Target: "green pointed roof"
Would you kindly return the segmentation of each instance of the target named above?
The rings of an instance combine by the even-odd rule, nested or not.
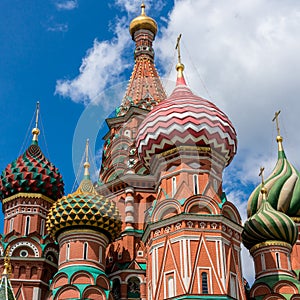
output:
[[[281,211],[285,213],[291,217],[300,217],[300,173],[293,166],[288,160],[283,149],[282,144],[282,137],[278,135],[277,139],[278,143],[278,159],[274,169],[269,177],[265,180],[265,186],[269,192],[268,201],[272,206],[275,210]],[[257,186],[250,196],[248,202],[248,207],[247,209],[248,217],[250,217],[256,213],[262,204],[262,195],[260,194],[261,184]]]

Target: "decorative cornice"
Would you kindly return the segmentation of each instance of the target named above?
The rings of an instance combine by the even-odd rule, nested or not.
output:
[[[273,240],[275,241],[267,241],[257,244],[254,246],[249,250],[251,255],[253,255],[254,252],[259,249],[265,247],[273,246],[277,246],[287,248],[290,250],[292,250],[292,246],[289,243],[281,241],[277,241]]]
[[[39,198],[48,202],[51,204],[52,204],[56,201],[52,199],[39,193],[18,193],[2,200],[2,204],[4,204],[10,201],[14,200],[18,198]]]

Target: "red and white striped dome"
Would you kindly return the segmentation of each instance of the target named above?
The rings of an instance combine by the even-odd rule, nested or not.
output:
[[[235,155],[237,146],[236,132],[231,122],[227,116],[211,102],[195,95],[192,92],[186,85],[183,77],[177,79],[177,84],[171,95],[165,100],[161,102],[151,111],[140,125],[137,137],[137,146],[139,155],[144,161],[147,166],[149,166],[152,155],[161,153],[172,148],[185,145],[194,146],[207,146],[224,157],[225,165],[229,164]]]

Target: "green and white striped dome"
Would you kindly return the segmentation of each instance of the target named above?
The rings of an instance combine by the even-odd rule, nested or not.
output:
[[[291,217],[300,217],[300,174],[287,159],[282,146],[282,137],[278,135],[277,140],[279,148],[278,151],[278,159],[274,169],[271,175],[267,178],[265,182],[265,186],[269,192],[268,201],[272,206],[275,210],[281,211]],[[252,193],[249,198],[247,212],[249,218],[254,215],[262,205],[261,185],[259,185]]]
[[[246,248],[250,249],[257,244],[268,241],[279,241],[289,243],[290,245],[294,245],[297,239],[298,234],[298,230],[296,225],[290,217],[283,213],[275,210],[268,201],[263,199],[261,206],[258,211],[247,220],[244,225],[244,229],[242,233],[242,237],[243,243]]]

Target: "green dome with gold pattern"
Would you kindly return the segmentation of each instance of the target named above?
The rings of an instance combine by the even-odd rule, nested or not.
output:
[[[85,173],[84,178],[76,192],[63,197],[54,204],[49,212],[46,225],[49,233],[54,237],[56,237],[65,230],[80,228],[81,229],[86,228],[95,230],[103,233],[112,241],[120,234],[122,222],[119,212],[114,202],[98,194],[93,185],[88,172],[89,163],[85,162]]]
[[[290,245],[294,245],[297,239],[298,234],[298,230],[296,225],[290,217],[283,213],[275,210],[267,200],[263,200],[262,204],[258,211],[246,221],[244,225],[244,229],[242,233],[242,237],[243,243],[246,248],[250,249],[257,244],[267,241],[279,241],[289,243]]]

